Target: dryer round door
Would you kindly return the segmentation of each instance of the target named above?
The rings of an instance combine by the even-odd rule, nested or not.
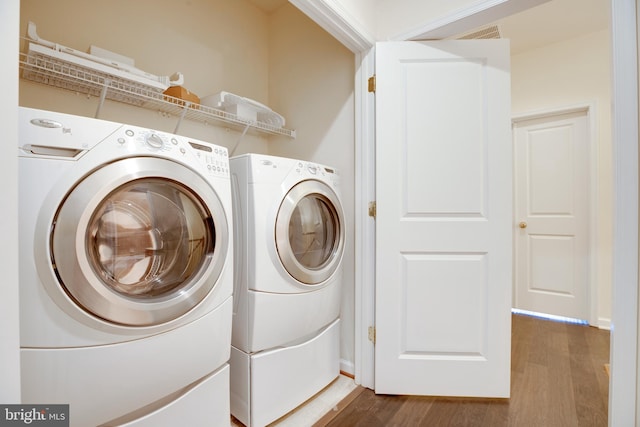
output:
[[[344,248],[344,221],[341,204],[335,192],[323,182],[314,180],[306,180],[297,184],[287,193],[280,206],[276,219],[275,231],[276,235],[276,246],[279,258],[287,272],[296,280],[307,285],[318,285],[325,281],[337,270],[340,265]]]
[[[148,326],[164,323],[177,318],[194,308],[211,292],[222,270],[227,254],[229,231],[224,208],[216,192],[203,177],[182,165],[165,159],[146,157],[120,160],[97,169],[76,184],[67,194],[56,213],[50,236],[51,261],[60,284],[69,297],[86,312],[112,323],[130,326]]]

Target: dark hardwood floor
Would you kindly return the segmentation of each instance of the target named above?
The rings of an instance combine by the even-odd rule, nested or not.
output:
[[[427,426],[442,427],[450,426],[469,427],[483,426],[490,427],[566,427],[607,426],[608,396],[608,376],[605,366],[609,360],[609,332],[588,326],[556,322],[523,315],[512,315],[512,356],[511,399],[477,399],[413,396],[376,395],[371,389],[357,388],[337,409],[323,418],[316,426],[337,427]]]

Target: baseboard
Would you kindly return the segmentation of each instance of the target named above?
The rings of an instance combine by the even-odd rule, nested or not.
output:
[[[599,318],[598,321],[597,327],[600,329],[609,330],[611,330],[611,319],[605,318]]]
[[[355,376],[351,374],[341,370],[340,373],[340,374],[353,380],[355,379]]]
[[[344,375],[349,377],[353,379],[355,379],[355,367],[353,362],[348,361],[344,359],[340,359],[340,372]]]

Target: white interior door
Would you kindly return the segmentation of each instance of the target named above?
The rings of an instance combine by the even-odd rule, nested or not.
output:
[[[514,306],[519,309],[580,319],[588,319],[589,201],[589,145],[588,120],[586,110],[517,122],[514,126],[516,221],[519,227],[515,235],[516,253]]]
[[[387,42],[376,45],[376,201],[376,314],[375,389],[376,393],[463,396],[508,397],[510,390],[510,369],[512,266],[512,152],[510,114],[509,44],[506,40],[450,41],[433,42]]]

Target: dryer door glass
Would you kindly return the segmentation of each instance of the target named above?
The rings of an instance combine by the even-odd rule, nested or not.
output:
[[[289,223],[289,240],[293,254],[300,264],[309,269],[316,269],[321,267],[329,261],[336,248],[339,226],[335,210],[326,199],[316,194],[306,196],[299,201],[292,214]]]
[[[173,291],[177,288],[188,283],[192,276],[200,270],[207,253],[213,252],[213,230],[208,223],[209,214],[200,200],[181,184],[159,179],[143,179],[123,185],[103,200],[89,223],[86,246],[89,250],[89,260],[93,269],[106,285],[118,293],[137,298],[156,297]]]
[[[276,221],[276,247],[283,266],[290,275],[303,284],[310,285],[318,285],[327,280],[340,266],[344,244],[344,232],[343,217],[339,199],[333,190],[323,182],[314,180],[307,180],[299,183],[288,192],[279,209]]]

